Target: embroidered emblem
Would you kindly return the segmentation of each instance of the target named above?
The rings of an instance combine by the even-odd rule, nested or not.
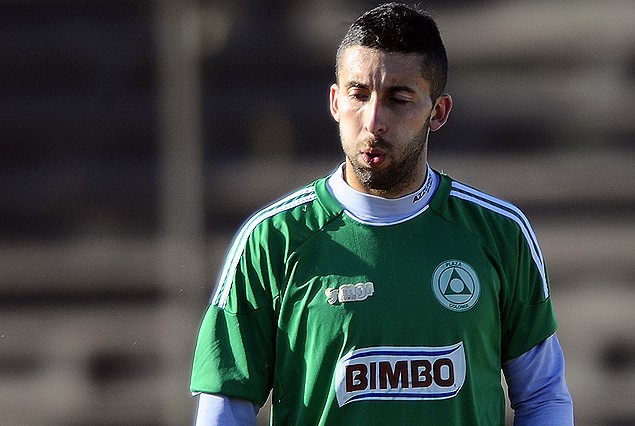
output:
[[[466,311],[470,309],[477,303],[480,293],[480,283],[477,275],[474,269],[468,264],[462,261],[456,260],[448,260],[441,263],[435,270],[432,279],[432,288],[435,295],[440,304],[450,310],[458,312]]]
[[[364,282],[366,283],[348,284],[341,285],[339,288],[327,288],[325,292],[329,304],[331,304],[355,301],[362,301],[373,295],[374,291],[374,284],[371,282]]]

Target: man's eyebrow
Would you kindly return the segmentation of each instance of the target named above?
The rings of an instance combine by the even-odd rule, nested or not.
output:
[[[398,92],[417,93],[414,89],[408,86],[400,85],[394,85],[396,86],[391,86],[387,88],[387,92],[388,91],[392,93]],[[365,89],[369,89],[369,85],[365,84],[355,81],[351,81],[346,84],[346,89],[356,88]]]
[[[368,89],[369,86],[365,84],[355,81],[351,81],[347,83],[346,86],[347,89],[354,88]]]
[[[415,94],[416,92],[414,89],[408,86],[390,86],[387,90],[393,93],[398,92],[405,92]]]

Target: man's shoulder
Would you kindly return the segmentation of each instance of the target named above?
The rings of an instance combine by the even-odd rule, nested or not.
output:
[[[462,228],[480,240],[493,251],[502,256],[513,254],[527,253],[536,265],[544,290],[544,294],[548,296],[548,288],[544,260],[533,228],[525,214],[514,204],[451,178],[443,174],[439,188],[445,192],[445,204],[439,203],[442,207],[438,212],[446,220]],[[523,246],[518,243],[524,241]]]
[[[265,232],[269,238],[274,230],[288,238],[318,231],[341,212],[333,201],[325,185],[326,178],[322,178],[296,190],[268,205],[256,211],[242,226],[242,232],[253,233]]]
[[[441,178],[439,187],[440,199],[437,203],[437,209],[443,216],[466,225],[481,225],[486,224],[490,226],[495,225],[505,228],[513,227],[525,232],[530,230],[531,226],[527,217],[523,211],[513,203],[504,199],[453,178],[440,172]]]

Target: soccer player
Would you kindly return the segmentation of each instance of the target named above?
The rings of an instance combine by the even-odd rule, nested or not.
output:
[[[506,399],[501,384],[501,369],[505,374],[516,425],[573,425],[572,401],[565,382],[563,354],[555,333],[557,325],[552,307],[545,263],[534,233],[525,215],[515,206],[433,170],[427,163],[428,133],[444,126],[453,104],[445,89],[448,59],[437,27],[431,16],[405,5],[390,3],[368,11],[353,23],[338,49],[336,59],[337,79],[330,89],[330,111],[339,126],[345,161],[332,175],[322,178],[255,213],[239,230],[229,250],[218,284],[199,331],[190,388],[199,398],[197,425],[254,425],[257,413],[273,389],[271,418],[274,425],[504,425]]]

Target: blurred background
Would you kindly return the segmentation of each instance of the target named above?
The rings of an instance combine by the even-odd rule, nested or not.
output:
[[[335,49],[350,23],[363,11],[379,2],[334,0],[10,1],[0,3],[0,423],[10,425],[179,425],[192,423],[196,403],[187,390],[196,333],[226,250],[236,228],[255,209],[333,170],[341,160],[337,128],[328,111],[327,93],[333,77]],[[438,20],[450,59],[449,91],[456,102],[447,126],[430,137],[430,161],[434,167],[519,205],[531,218],[549,265],[553,298],[560,324],[559,336],[567,358],[567,379],[575,401],[577,425],[635,425],[635,71],[635,4],[632,0],[440,1],[421,2]]]

